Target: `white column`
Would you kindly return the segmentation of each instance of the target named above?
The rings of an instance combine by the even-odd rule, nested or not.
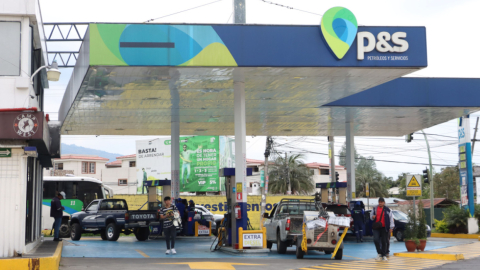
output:
[[[345,161],[346,159],[347,179],[347,200],[350,201],[356,198],[355,189],[355,162],[354,139],[354,133],[353,135],[354,123],[352,122],[346,122],[346,154]]]

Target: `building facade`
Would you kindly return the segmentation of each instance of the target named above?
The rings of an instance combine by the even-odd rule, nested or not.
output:
[[[48,87],[46,68],[41,70],[32,78],[39,68],[48,64],[43,26],[38,0],[13,1],[9,0],[0,0],[0,143],[0,258],[20,256],[35,247],[40,241],[41,232],[43,169],[52,166],[51,158],[59,157],[60,140],[59,125],[49,121],[49,117],[44,112],[44,89]]]
[[[102,171],[109,160],[108,158],[105,158],[94,155],[82,155],[69,154],[65,155],[61,155],[61,158],[53,159],[53,165],[51,168],[44,170],[43,176],[64,176],[68,174],[79,176],[91,177],[100,180],[102,179]]]

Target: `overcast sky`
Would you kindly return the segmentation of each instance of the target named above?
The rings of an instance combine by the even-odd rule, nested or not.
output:
[[[408,76],[417,77],[465,77],[478,78],[480,74],[478,66],[480,59],[477,46],[480,42],[480,35],[476,34],[480,7],[480,1],[460,1],[442,0],[362,1],[275,0],[269,1],[295,8],[291,9],[270,4],[260,0],[246,0],[247,14],[247,24],[283,24],[316,25],[320,23],[322,13],[334,6],[342,6],[348,8],[355,14],[359,25],[378,26],[425,26],[427,30],[428,67]],[[116,0],[40,0],[43,22],[141,22],[175,13],[180,13],[153,21],[160,23],[232,23],[233,0],[223,0],[184,12],[180,12],[192,8],[216,1],[214,0],[138,0],[134,1]],[[421,173],[428,161],[425,141],[422,135],[415,133],[413,142],[407,144],[402,137],[355,137],[358,152],[364,156],[372,156],[378,161],[377,166],[385,175],[394,177],[403,172]],[[425,130],[428,135],[432,149],[432,160],[434,164],[445,165],[455,165],[458,159],[456,119]],[[153,137],[115,136],[62,136],[62,142],[122,154],[131,154],[135,152],[135,140]],[[328,153],[326,137],[291,138],[276,138],[279,143],[286,144],[277,150],[293,153],[308,151],[314,153],[306,154],[306,161],[328,163],[328,157],[324,154]],[[50,82],[50,89],[46,90],[45,100],[46,110],[55,120],[67,84],[70,78],[72,68],[62,69],[62,75],[59,82]],[[265,145],[265,137],[247,137],[247,158],[263,159]],[[79,45],[73,44],[67,45],[49,44],[49,50],[67,50]],[[337,154],[344,141],[344,137],[335,137]],[[476,118],[480,113],[474,113],[472,117],[472,136]],[[477,162],[480,157],[480,151],[475,151],[473,162]],[[437,171],[443,166],[436,166]]]

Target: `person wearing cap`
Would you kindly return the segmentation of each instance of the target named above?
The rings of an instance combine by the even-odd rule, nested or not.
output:
[[[59,232],[61,225],[63,216],[63,212],[64,208],[62,205],[60,200],[65,198],[66,197],[65,192],[61,191],[57,196],[52,199],[51,204],[50,213],[50,217],[53,217],[55,221],[54,222],[54,237],[53,241],[60,241],[59,236]]]
[[[388,235],[392,233],[394,227],[394,223],[392,211],[387,207],[385,205],[385,201],[383,197],[380,197],[378,201],[379,204],[373,208],[371,218],[373,222],[372,229],[373,229],[374,241],[378,255],[376,260],[388,261],[387,256],[387,251],[388,247],[387,243],[388,239]]]
[[[189,200],[189,208],[188,206],[189,209],[187,210],[191,211],[195,211],[195,204],[193,200]]]

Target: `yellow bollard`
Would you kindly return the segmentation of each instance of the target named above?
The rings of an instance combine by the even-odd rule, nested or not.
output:
[[[243,250],[243,228],[241,227],[239,227],[238,231],[238,235],[239,243],[238,248],[239,250]]]
[[[263,234],[263,248],[266,249],[267,247],[267,242],[266,231],[266,227],[264,227],[262,228]]]
[[[195,221],[195,237],[198,237],[198,223],[199,222]]]
[[[334,251],[332,254],[331,260],[332,258],[333,260],[342,242],[348,231],[348,229],[346,228],[344,228],[344,231],[341,237],[338,242]]]

